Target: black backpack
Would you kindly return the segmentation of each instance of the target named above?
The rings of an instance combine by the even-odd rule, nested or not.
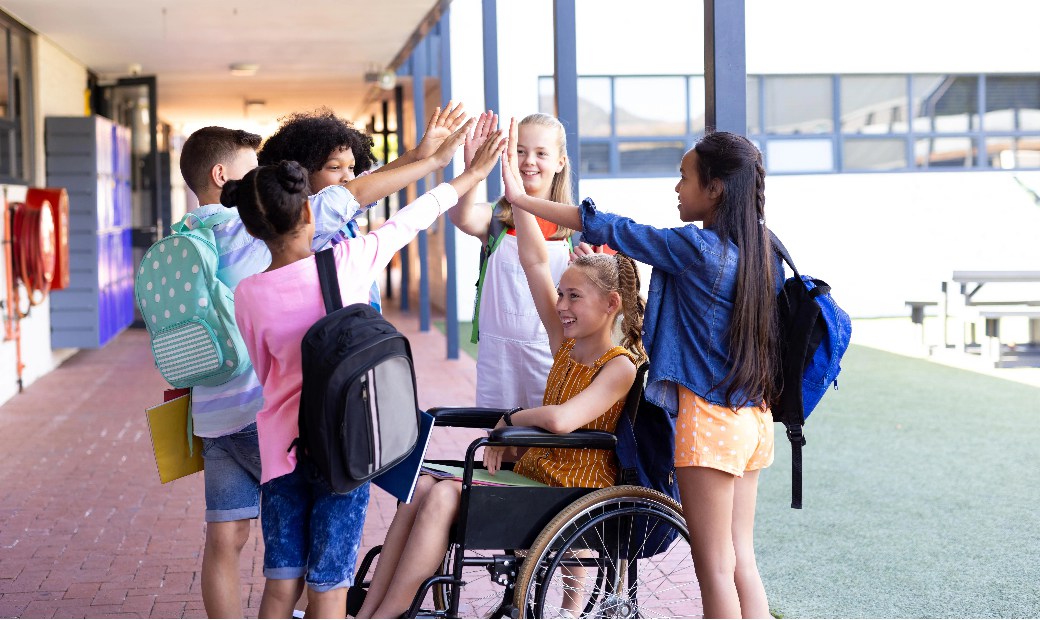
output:
[[[343,308],[338,284],[333,249],[329,248],[315,255],[327,315],[318,320],[307,332],[302,342],[302,387],[299,415],[299,437],[293,441],[301,461],[309,463],[316,474],[330,485],[334,493],[348,493],[407,457],[417,444],[420,417],[410,345],[403,335],[368,303],[357,303]]]
[[[789,253],[780,240],[770,232],[774,250],[792,270],[794,275],[786,280],[777,298],[777,309],[780,347],[777,380],[780,392],[775,402],[770,405],[775,421],[784,423],[792,450],[792,508],[802,508],[802,447],[806,444],[802,428],[806,419],[832,385],[836,390],[841,358],[849,345],[851,333],[851,320],[830,295],[831,288],[826,282],[799,273]]]
[[[637,370],[637,376],[629,392],[615,431],[617,438],[616,455],[618,463],[620,484],[642,486],[663,493],[681,504],[675,469],[674,453],[675,449],[675,420],[663,409],[646,400],[643,394],[648,365],[645,361]],[[667,550],[678,535],[678,531],[672,528],[653,527],[645,516],[633,517],[629,539],[636,548],[630,560],[651,557]]]

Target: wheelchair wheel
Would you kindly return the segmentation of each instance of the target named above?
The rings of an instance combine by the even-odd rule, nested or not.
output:
[[[685,521],[678,503],[663,494],[639,486],[618,486],[595,491],[572,503],[549,523],[535,541],[517,579],[514,603],[524,618],[635,618],[702,617],[702,609],[699,586],[696,579]]]

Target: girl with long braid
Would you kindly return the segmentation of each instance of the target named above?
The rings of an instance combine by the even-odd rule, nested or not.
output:
[[[679,216],[687,225],[666,229],[639,224],[630,219],[598,211],[588,198],[578,207],[556,203],[526,195],[518,179],[512,147],[506,152],[511,166],[503,166],[506,196],[517,214],[522,209],[544,219],[582,232],[590,244],[604,244],[653,267],[647,306],[644,339],[651,363],[644,396],[676,417],[676,466],[684,513],[690,531],[692,552],[706,618],[769,618],[769,609],[754,554],[753,533],[759,471],[773,461],[773,421],[768,406],[776,397],[775,371],[777,344],[774,302],[783,280],[782,266],[772,249],[764,214],[764,170],[760,151],[744,136],[718,131],[704,136],[682,159],[677,191]]]

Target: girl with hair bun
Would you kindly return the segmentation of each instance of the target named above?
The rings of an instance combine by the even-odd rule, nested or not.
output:
[[[306,470],[306,463],[298,464],[292,442],[298,435],[298,416],[302,378],[301,342],[306,331],[326,313],[311,242],[315,219],[309,206],[308,170],[292,160],[257,168],[237,183],[225,185],[222,203],[236,204],[248,232],[268,245],[273,260],[267,270],[241,281],[236,292],[236,319],[263,390],[263,406],[257,415],[261,462],[262,527],[265,545],[264,574],[267,579],[259,612],[260,617],[290,617],[304,579],[308,590],[308,617],[345,617],[346,588],[351,585],[369,496],[367,484],[346,495],[334,494],[326,483]],[[368,302],[369,283],[385,268],[397,251],[456,203],[459,197],[488,175],[505,146],[499,132],[482,146],[462,175],[431,190],[403,208],[373,232],[343,241],[333,247],[343,305]],[[438,150],[447,150],[448,159],[461,146],[474,121],[469,121],[445,140]]]
[[[519,257],[537,312],[547,334],[553,364],[542,380],[543,396],[538,405],[505,415],[497,425],[536,426],[562,435],[578,429],[614,430],[636,374],[637,365],[646,359],[640,336],[644,308],[636,266],[630,258],[620,255],[590,254],[579,257],[564,270],[557,290],[543,233],[533,215],[518,209],[513,211]],[[405,611],[422,581],[434,573],[447,550],[448,534],[461,500],[461,482],[420,476],[412,503],[400,505],[389,530],[376,569],[358,618],[395,618]],[[613,450],[530,448],[516,464],[514,472],[549,486],[603,488],[616,484],[617,471]],[[483,460],[488,471],[493,474],[500,470],[505,448],[484,447]],[[573,588],[560,605],[578,618],[583,607],[579,588]],[[620,317],[623,347],[612,343],[613,329]],[[566,569],[574,580],[585,578],[583,568]],[[515,148],[515,123],[510,134]]]
[[[711,132],[682,157],[676,189],[681,226],[661,229],[601,211],[587,198],[579,208],[526,196],[515,165],[503,168],[507,196],[514,206],[556,223],[583,231],[588,243],[604,243],[653,267],[646,314],[645,337],[650,363],[644,398],[668,411],[676,421],[675,460],[678,483],[706,618],[767,618],[771,615],[755,557],[753,537],[759,473],[774,460],[774,427],[769,405],[776,397],[775,367],[777,356],[776,296],[783,283],[782,265],[774,252],[765,222],[764,168],[760,151],[746,137],[726,132]]]

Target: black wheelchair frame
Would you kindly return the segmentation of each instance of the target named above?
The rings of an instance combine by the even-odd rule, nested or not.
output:
[[[564,608],[554,606],[556,598],[583,597],[582,617],[689,617],[699,612],[699,594],[689,550],[689,534],[679,505],[668,496],[643,487],[622,485],[604,488],[501,487],[472,484],[478,450],[486,446],[537,448],[577,448],[614,450],[617,440],[611,432],[579,430],[562,436],[532,427],[504,427],[469,443],[464,461],[436,461],[464,468],[461,502],[441,571],[422,582],[405,617],[459,618],[460,612],[464,587],[475,579],[469,575],[488,573],[492,585],[502,587],[502,594],[492,593],[481,613],[487,617],[550,617]],[[500,409],[439,407],[429,410],[439,426],[492,429],[505,411]],[[635,519],[677,530],[676,543],[646,553],[631,536]],[[371,549],[358,569],[355,583],[364,589],[367,574],[382,547]],[[629,402],[638,402],[645,365],[633,386]],[[574,571],[596,572],[590,589],[588,578],[574,579]],[[423,609],[423,603],[432,590],[434,609]],[[476,550],[504,550],[500,554],[472,555]],[[634,405],[623,414],[634,415]]]

